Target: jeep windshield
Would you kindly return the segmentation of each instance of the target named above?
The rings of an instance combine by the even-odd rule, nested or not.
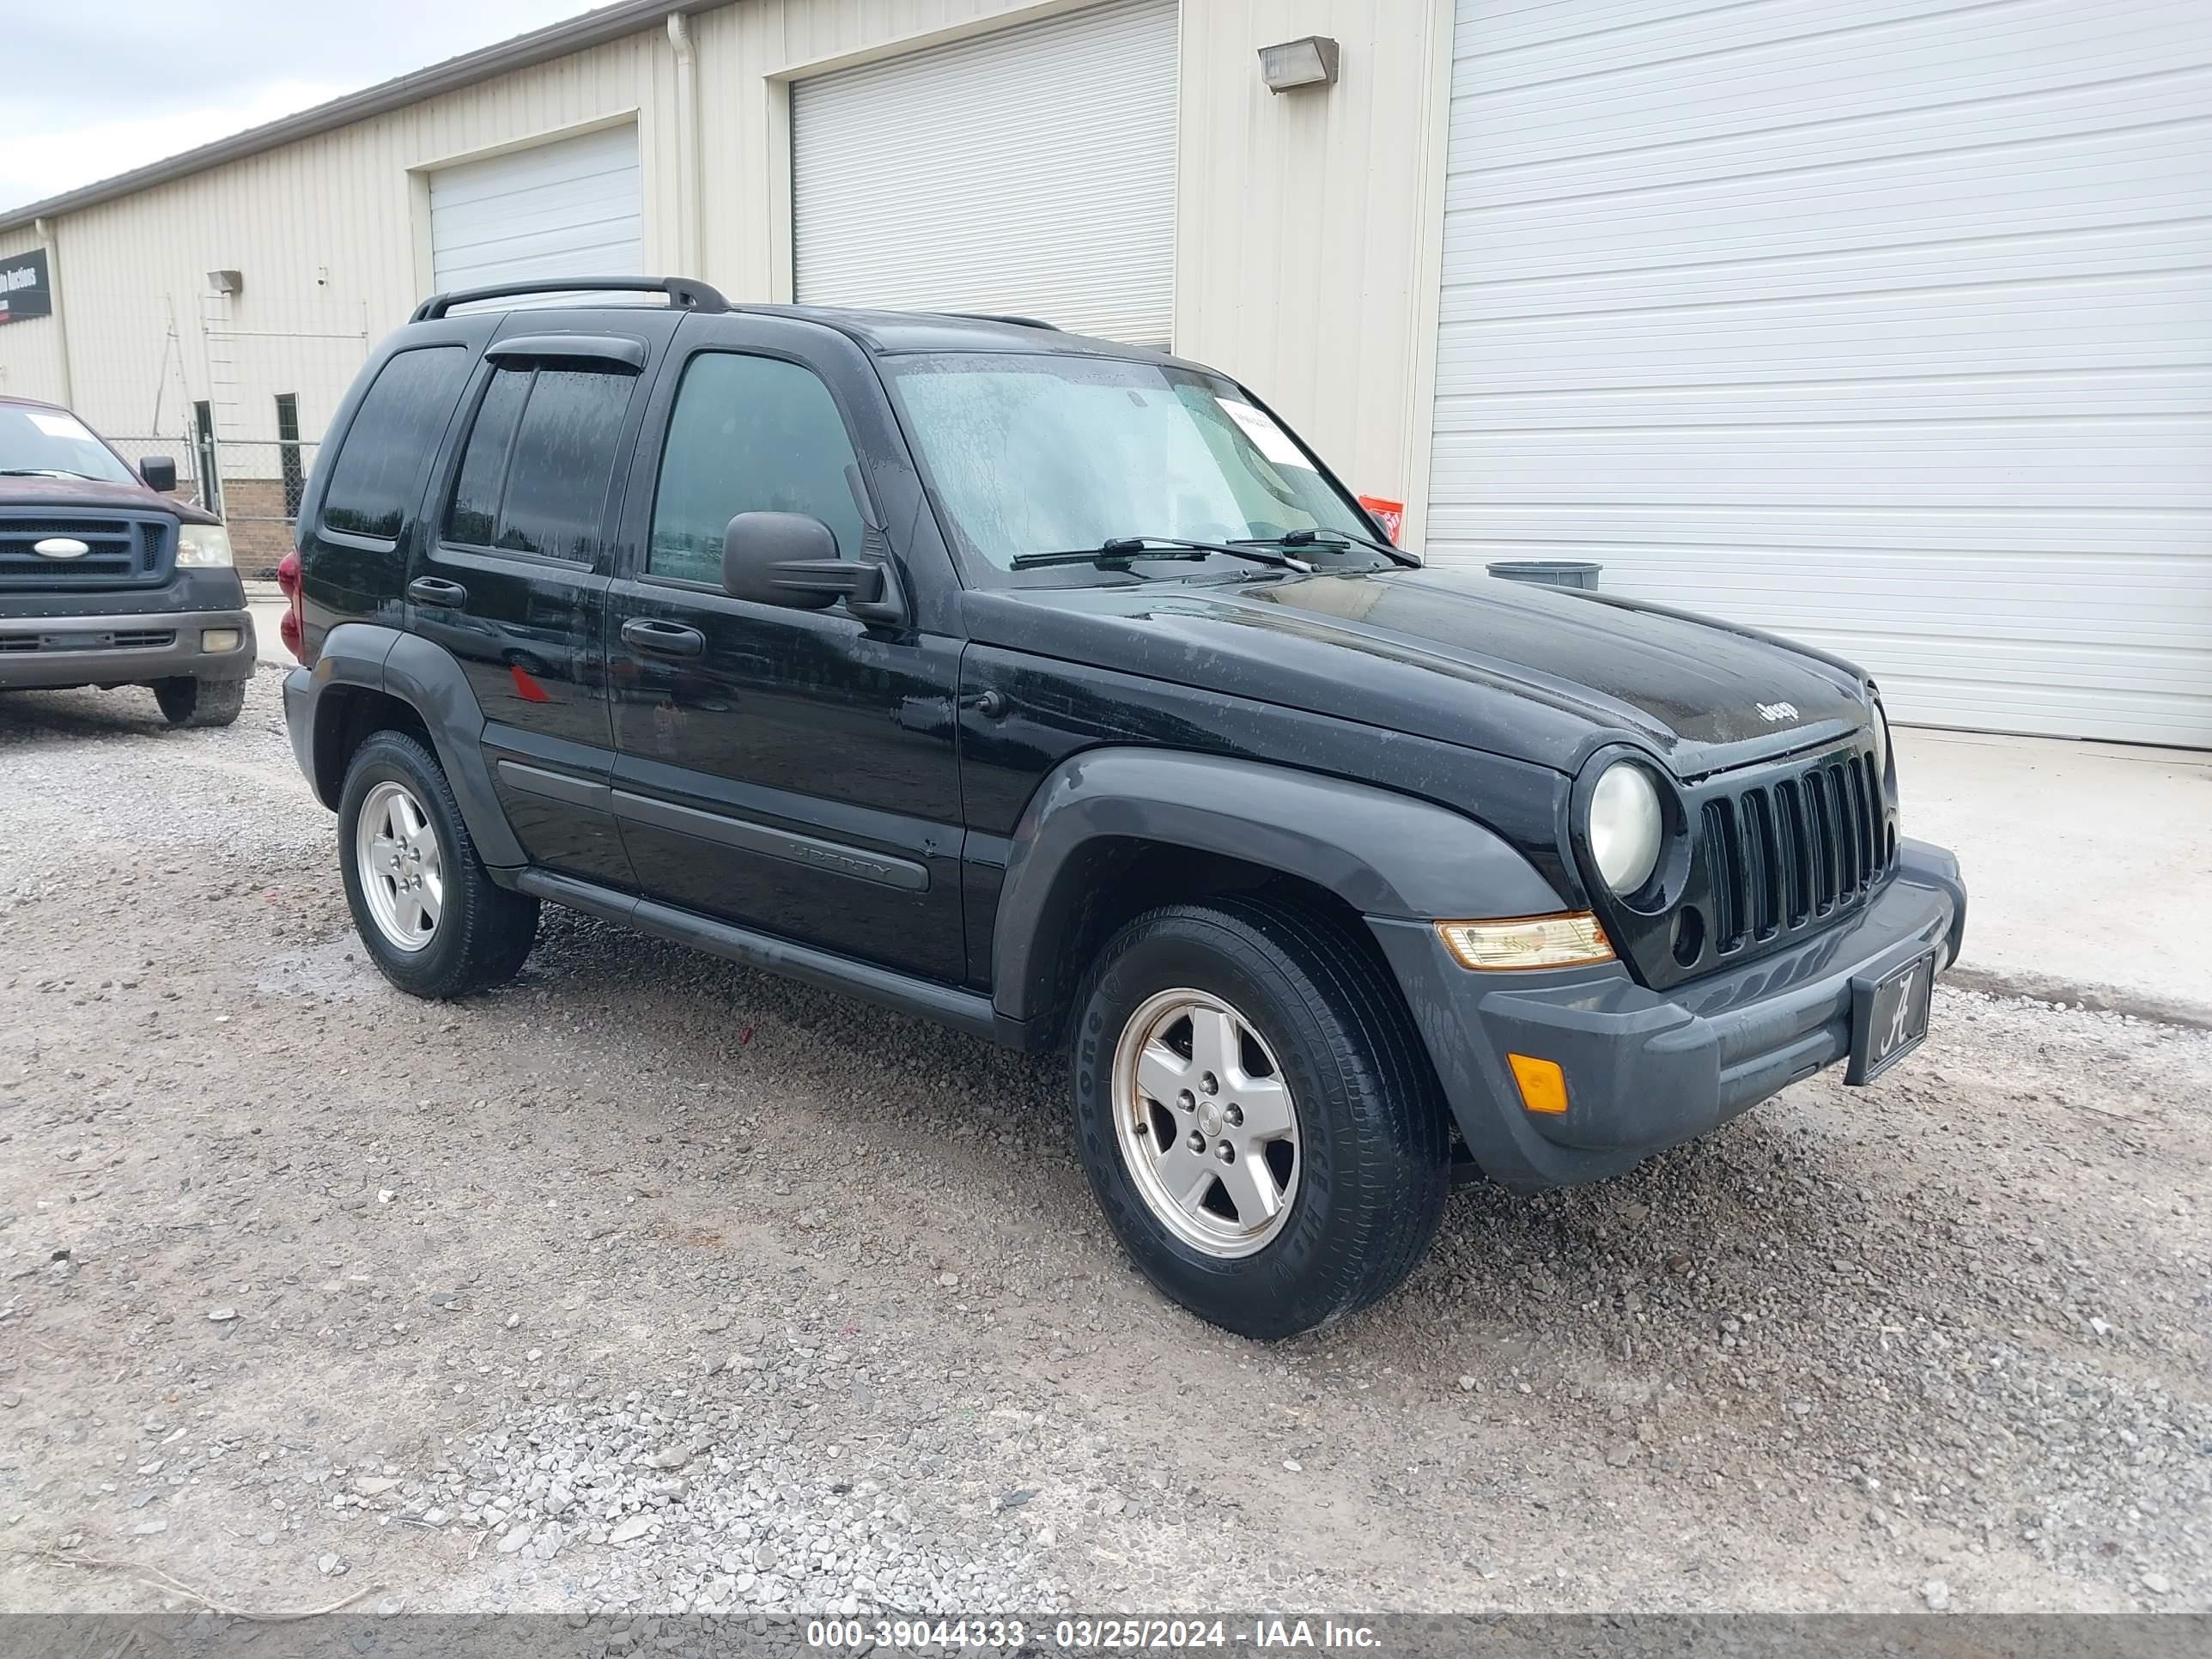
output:
[[[1133,569],[1109,551],[1117,545],[1147,543],[1280,544],[1326,569],[1369,569],[1391,562],[1371,544],[1375,529],[1298,441],[1229,380],[1158,362],[1085,356],[988,353],[933,353],[891,356],[884,360],[940,514],[975,576],[1042,566],[1125,580],[1157,579],[1196,569],[1250,567],[1227,546]],[[1110,550],[1096,562],[1073,556]]]
[[[130,470],[77,417],[62,410],[0,404],[0,476],[70,477],[118,483],[136,482]]]

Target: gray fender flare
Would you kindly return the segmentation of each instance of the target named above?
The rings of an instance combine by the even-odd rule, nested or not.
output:
[[[498,802],[481,742],[486,720],[459,663],[445,649],[418,636],[376,624],[349,623],[330,629],[311,674],[305,718],[313,739],[316,778],[325,776],[322,758],[339,738],[339,699],[328,696],[335,689],[355,687],[384,692],[410,706],[426,726],[481,860],[489,866],[521,866],[528,862]]]
[[[1065,946],[1082,906],[1085,848],[1103,839],[1141,841],[1237,858],[1315,883],[1366,916],[1433,919],[1535,915],[1567,908],[1536,869],[1501,836],[1472,819],[1432,803],[1362,783],[1271,764],[1146,748],[1103,747],[1070,757],[1041,781],[1014,832],[993,933],[994,1003],[1000,1014],[1021,1021],[1049,1016],[1065,968]]]

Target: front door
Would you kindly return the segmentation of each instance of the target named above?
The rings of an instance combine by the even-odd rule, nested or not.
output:
[[[639,384],[644,341],[539,335],[492,344],[465,401],[465,428],[453,444],[425,547],[407,587],[411,629],[458,658],[487,721],[483,740],[502,808],[532,863],[628,888],[630,866],[607,802],[613,751],[602,642],[610,569],[608,544],[622,437]]]
[[[853,349],[826,330],[784,319],[736,317],[687,320],[676,361],[660,376],[630,487],[622,568],[610,592],[609,640],[617,749],[613,806],[643,892],[769,933],[954,982],[964,976],[960,816],[953,718],[960,641],[919,628],[871,626],[838,607],[810,612],[733,599],[720,586],[722,532],[744,511],[800,512],[828,524],[845,559],[862,553],[866,482],[851,422],[881,417],[856,391],[832,392]]]

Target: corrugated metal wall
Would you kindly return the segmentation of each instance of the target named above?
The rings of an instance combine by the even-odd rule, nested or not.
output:
[[[1903,719],[1979,728],[2212,744],[2212,17],[2201,1],[1762,0],[1729,6],[1661,0],[1531,8],[1511,0],[1460,0],[1453,90],[1429,547],[1439,560],[1578,556],[1603,562],[1605,586],[1771,627],[1863,662]]]
[[[185,432],[191,400],[214,401],[226,438],[274,440],[276,393],[296,392],[303,433],[319,434],[373,341],[402,320],[428,283],[427,185],[416,169],[639,109],[645,163],[644,233],[649,248],[670,234],[674,167],[653,164],[669,143],[671,57],[665,40],[647,33],[68,215],[58,232],[76,406],[96,428],[120,433],[151,434]],[[241,272],[244,292],[229,298],[211,294],[206,273],[221,268]]]
[[[1447,0],[1184,0],[1175,344],[1179,351],[1234,372],[1277,406],[1357,490],[1415,504],[1412,454],[1425,427],[1417,371],[1429,348],[1419,253],[1430,226],[1432,146],[1440,136],[1440,104],[1431,95],[1432,55],[1441,57],[1437,14]],[[1256,48],[1313,33],[1335,37],[1341,49],[1340,82],[1328,90],[1270,94],[1258,75]]]
[[[319,434],[370,341],[399,323],[431,283],[425,169],[635,112],[639,133],[644,258],[648,270],[681,268],[675,54],[659,28],[70,215],[59,223],[59,263],[78,406],[94,424],[118,433],[185,433],[192,399],[225,402],[227,436],[274,440],[276,392],[297,392],[303,432]],[[1408,495],[1424,143],[1432,123],[1425,82],[1436,0],[1183,0],[1181,21],[1174,344],[1247,379],[1285,411],[1363,490]],[[1011,0],[738,0],[689,20],[698,63],[701,275],[738,298],[782,299],[790,294],[788,82],[805,70],[942,40],[948,33],[1076,9]],[[1259,79],[1257,46],[1317,31],[1344,43],[1344,80],[1329,92],[1270,95]],[[0,387],[50,394],[59,389],[52,328],[35,323],[0,329]],[[209,295],[206,271],[237,269],[246,286],[234,300]]]

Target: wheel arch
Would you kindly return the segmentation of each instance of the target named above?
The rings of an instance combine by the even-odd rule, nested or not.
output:
[[[1121,913],[1131,915],[1158,902],[1265,885],[1305,894],[1310,902],[1349,916],[1433,917],[1534,915],[1563,908],[1563,902],[1532,865],[1492,830],[1436,804],[1352,781],[1273,764],[1176,751],[1109,746],[1074,756],[1048,774],[1034,793],[1013,837],[993,931],[993,997],[998,1012],[1033,1030],[1042,1045],[1055,1039],[1084,964]]]
[[[319,799],[335,811],[351,756],[369,735],[385,728],[407,731],[428,745],[447,777],[480,858],[489,866],[520,866],[528,862],[498,803],[481,742],[486,720],[459,663],[443,648],[426,640],[377,624],[348,623],[331,629],[314,665],[308,693],[313,785]]]

